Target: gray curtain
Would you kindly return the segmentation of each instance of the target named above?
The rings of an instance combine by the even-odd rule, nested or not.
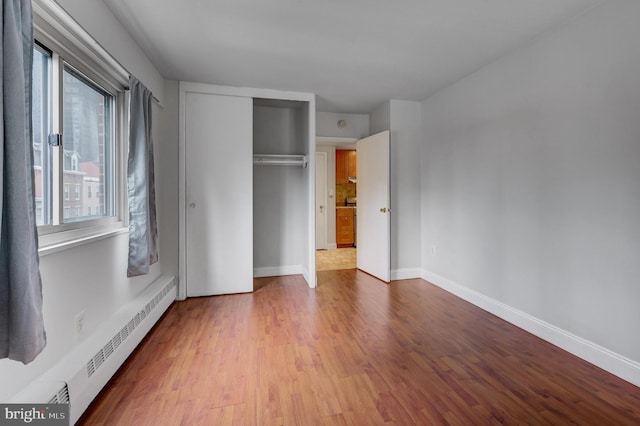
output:
[[[153,150],[151,110],[152,94],[145,86],[134,77],[130,77],[130,116],[129,139],[128,179],[129,223],[129,256],[127,277],[142,275],[149,272],[149,266],[158,261],[156,210],[155,201],[154,162]]]
[[[3,0],[1,29],[2,39],[1,71],[2,77],[2,139],[0,146],[0,181],[2,189],[0,227],[0,358],[9,358],[28,364],[42,351],[46,344],[42,307],[42,287],[39,269],[38,244],[35,212],[31,109],[31,91],[33,51],[33,38],[31,0]]]

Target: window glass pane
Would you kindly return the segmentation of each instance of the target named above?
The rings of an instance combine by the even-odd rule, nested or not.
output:
[[[112,178],[113,178],[111,157],[112,139],[111,131],[112,97],[91,83],[74,70],[65,66],[63,81],[63,144],[64,148],[63,177],[65,187],[64,208],[70,208],[70,215],[64,218],[65,223],[88,219],[88,215],[82,215],[91,208],[95,212],[102,212],[98,216],[113,216]],[[67,184],[79,189],[71,197],[67,197],[66,188]],[[88,196],[91,192],[93,197]]]
[[[38,226],[50,224],[51,218],[51,200],[49,151],[47,143],[47,137],[49,133],[50,112],[49,105],[49,84],[50,54],[38,46],[33,50],[32,97],[33,148],[34,164],[35,195],[36,213],[36,222]]]

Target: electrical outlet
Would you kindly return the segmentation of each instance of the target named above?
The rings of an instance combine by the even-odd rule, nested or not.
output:
[[[436,245],[432,245],[431,248],[431,254],[432,256],[436,256],[437,252]]]
[[[75,334],[79,336],[80,335],[82,334],[84,326],[84,314],[85,314],[84,310],[75,315],[74,320]]]

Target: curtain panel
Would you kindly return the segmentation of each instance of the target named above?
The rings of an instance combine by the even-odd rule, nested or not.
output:
[[[31,0],[3,0],[1,29],[2,39],[1,69],[2,73],[2,140],[0,144],[0,181],[2,189],[0,227],[0,358],[8,358],[28,364],[45,348],[46,340],[42,308],[42,287],[39,269],[38,242],[35,208],[33,168],[31,94],[33,52],[33,34]]]
[[[152,132],[152,93],[139,81],[134,77],[130,77],[130,110],[129,133],[128,182],[129,222],[129,252],[127,276],[132,277],[149,273],[149,266],[158,261],[156,208],[155,196],[154,162]]]

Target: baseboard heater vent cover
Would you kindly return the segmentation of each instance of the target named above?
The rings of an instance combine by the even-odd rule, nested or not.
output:
[[[110,340],[106,343],[104,347],[97,352],[87,363],[86,369],[88,377],[91,377],[98,369],[117,349],[140,324],[158,304],[175,286],[175,280],[171,280],[164,288],[157,293],[155,297],[148,302],[143,309],[139,312]],[[67,399],[68,397],[68,389],[67,391]]]
[[[58,391],[48,402],[50,404],[68,404],[70,403],[70,399],[68,386],[65,382],[64,384]]]

